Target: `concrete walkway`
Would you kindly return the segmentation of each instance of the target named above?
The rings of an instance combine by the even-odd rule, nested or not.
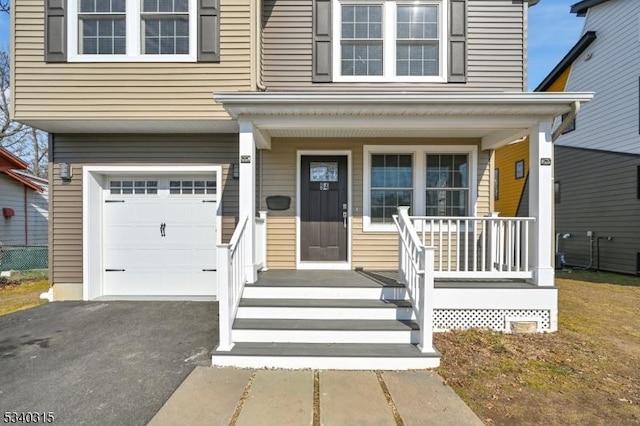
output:
[[[452,425],[459,426],[484,425],[479,419],[438,375],[430,371],[333,371],[249,370],[226,368],[197,367],[187,378],[150,422],[151,426],[190,425],[259,425],[328,425]]]

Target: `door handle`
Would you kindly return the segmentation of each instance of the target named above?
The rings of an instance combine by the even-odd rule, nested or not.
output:
[[[161,223],[160,226],[160,231],[161,237],[165,237],[166,235],[165,233],[166,223]]]
[[[346,230],[347,227],[347,213],[345,210],[343,213],[343,225]]]

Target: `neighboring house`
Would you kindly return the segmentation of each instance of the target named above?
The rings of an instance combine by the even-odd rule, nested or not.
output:
[[[0,211],[2,215],[0,219],[0,246],[11,246],[48,245],[48,188],[47,181],[31,175],[25,171],[28,165],[4,149],[0,148]]]
[[[558,250],[562,255],[558,259],[558,267],[565,265],[634,274],[640,272],[640,226],[636,226],[635,219],[640,213],[640,125],[639,114],[640,44],[638,40],[638,19],[640,15],[640,3],[633,0],[610,0],[606,1],[582,1],[572,6],[571,12],[586,17],[582,36],[573,48],[535,90],[555,92],[570,91],[596,91],[596,99],[583,107],[575,122],[563,131],[555,143],[555,225]],[[508,189],[525,195],[527,188],[502,171],[522,157],[528,167],[525,144],[500,149],[497,154],[496,167],[500,169],[500,198]],[[509,200],[496,202],[497,211],[526,216],[526,196],[522,195],[523,203],[515,210],[506,208]],[[614,78],[603,78],[612,70],[616,70]]]
[[[539,331],[557,331],[557,302],[552,255],[552,121],[591,99],[590,93],[526,93],[527,1],[448,0],[355,2],[344,0],[172,0],[168,2],[48,0],[43,23],[42,0],[18,0],[12,8],[14,19],[13,118],[51,132],[50,169],[52,200],[51,275],[55,300],[142,297],[216,297],[220,302],[220,343],[214,356],[215,364],[348,368],[418,368],[438,365],[439,357],[431,342],[433,329],[481,327],[509,330],[512,323],[527,323]],[[492,189],[494,150],[524,136],[529,136],[530,218],[491,218],[495,210]]]

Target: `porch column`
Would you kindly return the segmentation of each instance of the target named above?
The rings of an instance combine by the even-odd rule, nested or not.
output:
[[[245,259],[245,269],[246,279],[248,283],[254,283],[257,279],[256,265],[255,230],[255,211],[256,213],[255,180],[256,170],[255,163],[256,159],[255,157],[256,147],[254,135],[254,124],[250,121],[239,120],[239,219],[248,214],[248,220],[246,232]]]
[[[552,125],[551,121],[545,121],[529,129],[529,136],[530,140],[529,147],[529,216],[537,218],[533,224],[530,242],[530,264],[533,269],[533,282],[539,286],[553,286],[555,274],[552,261],[553,251],[554,215],[554,194]]]

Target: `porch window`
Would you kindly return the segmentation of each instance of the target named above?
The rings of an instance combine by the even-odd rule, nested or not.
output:
[[[426,159],[426,216],[468,216],[469,182],[469,167],[468,154],[427,154]]]
[[[393,223],[392,215],[397,214],[397,206],[411,206],[413,197],[413,178],[412,155],[406,154],[379,154],[371,156],[371,223]]]
[[[478,151],[476,145],[363,145],[363,198],[362,202],[363,230],[367,232],[396,232],[392,216],[397,214],[397,206],[409,206],[411,216],[475,216],[477,203],[477,175]],[[485,155],[481,161],[488,161]]]

